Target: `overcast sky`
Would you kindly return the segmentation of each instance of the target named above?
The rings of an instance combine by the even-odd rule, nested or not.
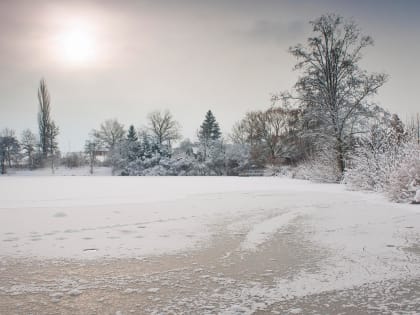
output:
[[[419,93],[420,79],[420,1],[389,0],[367,1],[250,1],[242,0],[141,1],[32,1],[0,0],[0,129],[7,127],[15,129],[19,134],[27,126],[37,133],[37,90],[41,76],[46,79],[52,102],[52,116],[60,128],[60,147],[64,151],[81,149],[92,128],[97,128],[102,121],[109,118],[116,118],[126,125],[132,124],[138,127],[145,124],[147,114],[154,109],[170,109],[182,126],[184,137],[193,138],[208,108],[213,111],[225,135],[229,132],[233,123],[241,118],[246,111],[267,108],[270,104],[270,94],[292,88],[298,74],[292,71],[295,60],[287,52],[289,46],[305,42],[311,30],[308,22],[329,11],[354,19],[365,33],[374,37],[375,46],[367,49],[362,64],[368,71],[387,72],[391,78],[380,91],[376,100],[384,107],[399,114],[404,121],[408,115],[420,111]]]

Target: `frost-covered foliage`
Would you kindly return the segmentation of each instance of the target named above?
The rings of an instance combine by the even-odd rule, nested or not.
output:
[[[416,188],[420,189],[420,147],[416,138],[412,135],[405,133],[403,125],[396,115],[392,115],[391,119],[386,120],[386,116],[381,120],[373,124],[369,132],[359,139],[356,147],[347,167],[344,178],[344,182],[352,189],[377,191],[386,193],[392,200],[399,201],[410,199],[414,196]]]
[[[291,173],[292,177],[300,179],[304,179],[313,181],[318,182],[333,183],[337,183],[341,180],[342,174],[336,162],[335,155],[331,149],[326,148],[319,151],[295,167]]]
[[[371,126],[367,132],[358,138],[357,143],[348,162],[345,175],[345,181],[349,187],[356,189],[382,191],[388,180],[389,173],[393,168],[399,158],[400,147],[403,141],[402,137],[404,132],[402,128],[393,128],[393,124],[389,114],[383,111],[384,115],[378,117],[372,122]],[[397,116],[393,116],[393,121],[400,122]]]
[[[313,33],[305,45],[299,44],[290,48],[290,52],[298,61],[295,68],[302,73],[295,85],[295,90],[293,94],[285,93],[281,97],[287,100],[297,100],[303,113],[303,118],[308,133],[313,133],[313,141],[317,142],[322,141],[321,145],[327,140],[335,154],[338,167],[342,174],[346,166],[346,156],[351,149],[354,136],[360,132],[357,127],[370,115],[374,107],[370,97],[376,94],[379,88],[386,82],[386,74],[368,73],[359,66],[363,49],[373,44],[372,38],[364,35],[356,24],[351,20],[346,21],[340,16],[333,14],[326,14],[311,22]]]
[[[138,176],[177,176],[200,175],[205,175],[199,164],[195,163],[195,158],[185,155],[181,155],[174,157],[167,157],[157,154],[152,157],[131,162],[127,165],[122,173],[123,175]]]
[[[402,145],[397,162],[394,167],[389,173],[389,179],[385,187],[385,192],[392,200],[399,201],[412,200],[416,193],[416,191],[420,191],[420,145],[414,141],[412,141]]]
[[[171,152],[154,145],[150,147],[151,151],[143,151],[144,145],[140,141],[140,147],[143,148],[135,160],[131,160],[126,153],[127,147],[123,147],[115,151],[112,155],[114,166],[115,174],[130,176],[208,176],[237,175],[246,168],[249,167],[249,151],[246,146],[230,145],[225,145],[222,141],[218,141],[211,146],[207,148],[207,158],[203,159],[201,148],[199,143],[194,144],[189,141],[184,141],[181,146]]]

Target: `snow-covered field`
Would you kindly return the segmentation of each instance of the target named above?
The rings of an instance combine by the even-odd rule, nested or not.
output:
[[[72,314],[101,313],[109,314],[192,313],[196,314],[301,313],[335,314],[340,313],[403,313],[416,314],[420,307],[420,206],[393,204],[374,194],[345,191],[342,186],[270,177],[247,178],[223,177],[28,177],[7,176],[0,179],[0,313],[63,313]]]

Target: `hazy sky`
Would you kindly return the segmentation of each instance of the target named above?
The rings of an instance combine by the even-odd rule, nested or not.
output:
[[[80,150],[91,129],[97,128],[104,119],[116,118],[126,125],[133,124],[137,127],[145,125],[148,112],[157,109],[169,109],[183,126],[184,137],[193,138],[207,110],[211,109],[220,123],[223,133],[228,134],[234,122],[240,119],[247,110],[267,108],[270,104],[270,94],[291,88],[297,76],[292,70],[295,60],[287,52],[289,46],[304,42],[312,30],[307,23],[324,13],[331,12],[353,18],[365,32],[374,38],[375,46],[367,49],[362,64],[368,71],[387,72],[391,78],[380,91],[377,100],[382,106],[400,115],[403,120],[409,115],[420,111],[419,93],[420,79],[420,1],[388,0],[366,1],[263,1],[230,0],[152,1],[84,1],[0,0],[0,129],[7,127],[16,129],[19,134],[27,126],[37,133],[37,90],[41,76],[46,79],[52,99],[52,116],[61,129],[59,141],[63,151]]]

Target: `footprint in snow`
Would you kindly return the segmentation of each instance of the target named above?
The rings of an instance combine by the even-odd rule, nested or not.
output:
[[[14,237],[12,238],[3,239],[3,242],[12,242],[20,240],[18,239],[20,238]]]
[[[97,248],[96,248],[87,248],[82,250],[85,252],[99,251],[98,250]]]

